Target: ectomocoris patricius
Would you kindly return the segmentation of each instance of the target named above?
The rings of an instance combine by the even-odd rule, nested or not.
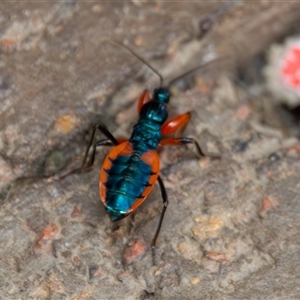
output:
[[[190,120],[191,116],[189,112],[168,119],[168,115],[167,106],[170,99],[170,85],[180,78],[204,66],[200,66],[172,80],[167,86],[163,86],[163,78],[156,70],[130,49],[122,45],[125,48],[145,64],[159,76],[160,80],[160,86],[156,89],[151,96],[147,90],[143,92],[138,102],[139,119],[133,128],[131,136],[128,140],[115,138],[110,132],[105,125],[97,123],[93,127],[92,134],[80,170],[90,169],[94,162],[97,146],[114,146],[114,148],[109,152],[104,161],[100,172],[99,187],[101,200],[113,222],[123,219],[138,208],[146,199],[152,190],[157,181],[162,193],[163,207],[158,225],[151,244],[153,257],[153,261],[155,261],[155,247],[157,238],[160,231],[163,220],[168,203],[168,196],[163,181],[159,175],[160,167],[160,162],[158,154],[158,148],[167,145],[175,146],[179,145],[194,144],[198,157],[205,156],[204,155],[198,143],[192,138],[182,136],[182,133]],[[97,130],[101,131],[107,138],[95,142],[95,134]],[[91,147],[92,149],[91,154],[89,155]]]

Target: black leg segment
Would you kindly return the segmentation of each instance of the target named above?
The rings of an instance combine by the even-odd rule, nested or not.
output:
[[[92,134],[88,145],[85,153],[81,168],[82,169],[90,168],[93,165],[95,156],[96,148],[97,146],[104,145],[118,145],[119,143],[115,138],[103,124],[95,124],[93,127]],[[96,131],[97,129],[101,131],[107,138],[107,139],[99,141],[93,144]],[[90,149],[93,145],[93,151],[90,159],[87,164],[87,162],[88,154]]]
[[[194,144],[196,149],[196,153],[199,158],[206,156],[213,158],[220,158],[220,155],[218,154],[212,153],[208,153],[205,155],[198,143],[197,141],[192,138],[184,137],[177,137],[179,138],[174,137],[176,138],[165,139],[161,140],[161,145],[172,145],[170,146],[179,145]]]
[[[196,148],[196,152],[197,156],[201,157],[205,156],[205,155],[202,150],[197,141],[192,138],[182,137],[176,139],[178,139],[178,140],[182,145],[191,144],[193,143],[194,144]]]
[[[163,207],[158,225],[155,234],[151,243],[152,252],[153,264],[155,264],[155,247],[157,238],[160,231],[163,220],[168,204],[168,198],[166,190],[163,182],[159,175],[158,177],[158,181],[161,191],[161,193],[163,201]]]
[[[93,144],[93,148],[92,153],[88,162],[84,161],[81,168],[88,169],[94,164],[94,162],[96,151],[97,146],[112,146],[114,145],[110,139],[102,139],[104,140],[97,141]]]

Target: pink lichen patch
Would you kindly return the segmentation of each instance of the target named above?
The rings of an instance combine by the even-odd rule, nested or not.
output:
[[[235,114],[235,117],[240,120],[244,120],[248,117],[250,113],[250,109],[248,105],[242,105],[242,106],[238,108]]]
[[[140,257],[144,254],[146,250],[146,246],[142,243],[140,239],[138,239],[133,243],[129,246],[129,247],[125,249],[124,256],[125,262],[128,264],[132,263],[135,260]]]
[[[288,49],[288,50],[285,56],[282,61],[282,65],[281,67],[280,74],[282,78],[284,83],[289,87],[300,92],[300,44],[298,45],[294,45]]]

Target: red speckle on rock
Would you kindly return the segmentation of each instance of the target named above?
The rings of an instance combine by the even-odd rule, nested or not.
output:
[[[206,257],[214,261],[216,261],[224,264],[228,264],[231,262],[226,258],[226,254],[224,253],[220,253],[207,251],[204,253],[205,257]]]
[[[250,109],[248,105],[243,105],[241,106],[237,109],[237,110],[235,114],[235,117],[240,120],[244,120],[248,117],[250,113]]]
[[[52,223],[50,223],[44,228],[42,232],[42,236],[38,239],[37,244],[40,245],[48,240],[54,239],[53,238],[58,232],[58,228],[56,224]]]
[[[80,217],[82,213],[81,210],[81,208],[77,206],[75,206],[71,214],[72,219],[73,218],[76,217]]]
[[[96,266],[92,266],[90,267],[89,268],[89,276],[90,280],[96,277],[99,277],[104,275],[102,271]]]
[[[42,235],[36,242],[36,244],[34,248],[34,252],[37,254],[43,254],[50,253],[54,250],[53,249],[52,243],[49,243],[49,241],[51,241],[58,232],[59,230],[56,224],[53,223],[49,223],[42,231]]]
[[[279,202],[277,198],[273,197],[270,197],[268,196],[263,199],[262,204],[260,208],[258,213],[260,217],[264,217],[267,213],[269,211],[273,209],[277,206],[278,202]]]
[[[56,233],[58,233],[58,228],[56,224],[52,223],[49,224],[44,228],[43,233],[44,239],[49,239],[53,238]]]
[[[17,51],[18,43],[15,39],[5,38],[6,39],[2,39],[1,44],[0,42],[1,47],[4,52],[9,54],[15,51],[16,49]]]

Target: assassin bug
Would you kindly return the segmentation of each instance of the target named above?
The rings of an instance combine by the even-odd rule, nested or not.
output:
[[[159,88],[155,89],[152,98],[147,90],[143,92],[138,102],[139,120],[134,126],[131,136],[128,140],[122,139],[116,139],[103,124],[95,124],[93,128],[91,137],[80,169],[89,169],[94,163],[97,146],[114,146],[105,159],[101,168],[99,182],[100,198],[113,222],[123,219],[138,208],[146,199],[152,190],[156,181],[158,182],[160,188],[163,201],[163,207],[158,225],[154,236],[151,243],[152,253],[154,262],[156,241],[160,231],[164,216],[169,202],[165,186],[159,174],[160,166],[159,156],[157,151],[159,146],[170,145],[174,146],[194,143],[198,156],[205,156],[198,143],[194,139],[180,136],[192,117],[189,112],[179,115],[167,120],[168,116],[167,107],[170,97],[169,86],[182,77],[200,68],[198,67],[169,82],[168,86],[163,88],[163,77],[156,70],[130,49],[123,45],[121,45],[150,68],[160,78],[160,83]],[[106,136],[106,139],[94,142],[96,130],[98,130]],[[175,133],[175,137],[165,137]],[[89,160],[88,155],[92,147],[92,151]]]

